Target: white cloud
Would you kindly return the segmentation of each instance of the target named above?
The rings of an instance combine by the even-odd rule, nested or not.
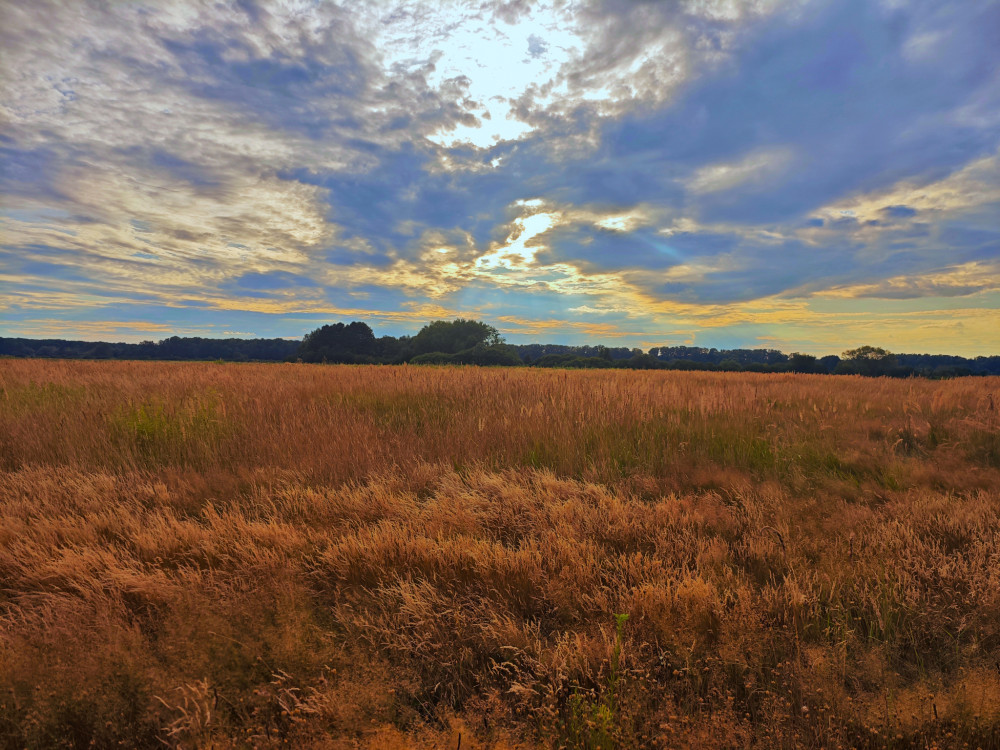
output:
[[[537,252],[542,249],[543,245],[531,242],[534,238],[552,228],[558,219],[557,214],[541,212],[516,219],[514,223],[514,229],[503,244],[480,256],[476,262],[477,268],[481,270],[504,268],[523,268],[533,263]],[[523,205],[530,205],[529,201]]]
[[[752,181],[759,181],[774,177],[785,171],[792,161],[792,151],[786,148],[777,148],[759,150],[749,153],[737,161],[713,164],[697,169],[686,185],[694,193],[709,193],[727,190]]]
[[[443,86],[448,80],[463,79],[467,81],[467,110],[475,116],[475,121],[442,128],[428,137],[442,146],[465,143],[484,149],[502,141],[518,139],[533,130],[530,125],[518,119],[510,103],[532,87],[550,81],[581,42],[566,9],[557,4],[542,2],[531,6],[510,23],[500,23],[485,17],[482,9],[453,3],[385,9],[380,14],[379,46],[385,53],[384,64],[388,70],[417,66],[429,61],[434,63],[427,80],[431,86]]]

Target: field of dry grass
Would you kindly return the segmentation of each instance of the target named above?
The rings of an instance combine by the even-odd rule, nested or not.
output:
[[[144,747],[585,748],[1000,747],[1000,379],[904,380],[685,372],[566,371],[0,360],[0,748]]]

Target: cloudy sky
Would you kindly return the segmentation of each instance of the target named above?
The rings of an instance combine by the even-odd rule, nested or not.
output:
[[[367,2],[274,1],[148,2],[15,0],[0,4],[0,335],[137,341],[174,335],[295,337],[333,320],[366,320],[379,334],[412,332],[434,318],[475,317],[496,325],[509,341],[776,348],[825,354],[866,343],[901,351],[996,354],[1000,346],[1000,4],[992,0],[782,0]]]

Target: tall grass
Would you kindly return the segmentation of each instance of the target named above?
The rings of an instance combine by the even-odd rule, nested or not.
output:
[[[800,375],[32,361],[0,361],[0,747],[269,747],[273,746],[494,748],[577,747],[1000,747],[1000,468],[996,459],[998,379],[897,381]]]

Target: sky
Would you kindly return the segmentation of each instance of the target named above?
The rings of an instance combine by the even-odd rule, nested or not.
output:
[[[414,333],[430,320],[472,317],[495,325],[509,342],[769,348],[828,355],[867,343],[897,352],[1000,354],[1000,4],[992,0],[780,0],[368,2],[277,0],[114,2],[15,0],[0,3],[0,336],[135,341],[180,336],[296,337],[333,321],[364,320],[380,335]]]

